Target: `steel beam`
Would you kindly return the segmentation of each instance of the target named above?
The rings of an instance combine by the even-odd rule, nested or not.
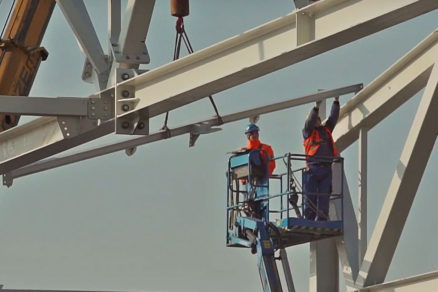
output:
[[[315,292],[324,291],[331,292],[329,291],[335,292],[339,290],[338,272],[339,268],[339,263],[336,246],[336,239],[327,239],[321,242],[318,241],[310,242],[309,247],[310,254],[309,277],[309,292]],[[327,115],[327,102],[324,98],[319,105],[319,115],[321,120],[325,120]]]
[[[336,241],[337,250],[340,262],[342,266],[342,271],[344,278],[346,287],[350,289],[354,289],[359,269],[358,244],[358,224],[351,197],[345,173],[341,168],[339,164],[332,165],[333,168],[333,192],[343,194],[343,203],[337,200],[333,203],[335,208],[331,209],[330,218],[335,218],[339,220],[343,217],[344,227],[343,237],[338,238]]]
[[[438,31],[436,30],[407,54],[363,89],[352,99],[341,108],[339,120],[333,132],[333,136],[340,151],[345,149],[358,139],[360,130],[363,126],[370,130],[381,121],[389,115],[410,98],[425,87],[434,63],[438,54]]]
[[[89,98],[61,97],[55,98],[37,97],[15,96],[0,96],[0,113],[41,116],[87,116],[88,112],[88,106]]]
[[[220,125],[217,119],[213,118],[212,119],[201,121],[197,123],[181,126],[168,131],[160,131],[150,135],[93,149],[59,158],[55,158],[49,159],[18,169],[7,167],[2,163],[0,166],[0,175],[9,172],[5,177],[6,185],[10,185],[13,179],[35,173],[87,159],[138,146],[185,134],[195,133],[201,134],[210,132],[214,126]],[[301,105],[323,99],[359,91],[362,87],[362,84],[357,84],[336,89],[323,91],[302,97],[287,100],[273,104],[226,115],[222,116],[223,124],[228,123],[251,117]],[[16,157],[15,164],[21,164],[21,157]],[[52,138],[58,143],[62,141],[59,136]],[[112,123],[108,123],[107,127],[111,127]],[[42,142],[35,141],[37,144]]]
[[[119,36],[120,36],[121,26],[121,0],[108,0],[108,35],[110,46],[115,45],[117,45]]]
[[[395,292],[418,291],[436,291],[438,286],[438,271],[434,271],[429,273],[423,274],[386,283],[377,285],[370,286],[363,289],[358,290],[358,292],[383,292],[388,291]]]
[[[436,114],[438,111],[438,63],[435,63],[409,133],[396,170],[392,180],[380,214],[378,219],[362,264],[357,283],[361,287],[382,283],[385,278],[391,262],[405,223],[414,199],[420,182],[435,143],[438,131],[438,125],[436,122]]]
[[[105,59],[105,56],[93,25],[89,16],[83,0],[56,0],[77,39],[81,49],[97,73],[101,74],[108,70],[108,65]]]
[[[57,118],[49,117],[42,117],[21,126],[13,128],[2,133],[0,137],[0,158],[2,162],[0,165],[0,173],[4,173],[10,170],[18,168],[47,157],[52,154],[61,152],[98,138],[110,133],[114,130],[112,123],[106,122],[97,127],[97,121],[90,121],[86,119],[78,120],[71,125],[68,123],[61,125]],[[72,132],[64,131],[74,127]]]
[[[327,239],[311,242],[310,243],[311,248],[310,261],[309,291],[322,292],[320,291],[335,292],[339,291],[339,262],[335,239]]]
[[[297,44],[297,27],[296,23],[297,11],[288,15],[208,48],[121,83],[121,86],[132,86],[139,101],[134,110],[128,111],[119,117],[138,116],[147,111],[149,118],[184,105],[219,91],[229,88],[311,57],[414,17],[438,8],[438,1],[432,0],[387,0],[383,6],[380,1],[358,0],[334,0],[318,2],[298,11],[312,15],[314,22],[310,24],[315,28],[314,39],[302,44]],[[42,147],[34,144],[33,148],[27,147],[25,154],[32,162],[58,153],[56,149],[68,149],[72,138],[56,142],[60,147]],[[2,161],[0,171],[3,173],[26,164],[22,163],[10,164],[6,168],[5,161],[13,158],[8,154]],[[94,129],[87,133],[87,137],[96,137],[107,134],[107,130]],[[36,160],[30,159],[34,150],[39,152]],[[21,153],[17,152],[14,159],[20,159]],[[22,131],[21,135],[33,135],[32,133]],[[341,17],[344,21],[338,21]]]
[[[155,0],[129,0],[127,6],[123,19],[124,19],[118,42],[113,48],[113,49],[117,62],[132,65],[128,68],[138,68],[138,64],[146,64],[150,62],[149,55],[145,43],[145,41],[149,27],[155,2]]]
[[[332,1],[321,1],[266,24],[166,65],[122,83],[121,85],[134,86],[139,102],[135,108],[119,116],[127,116],[143,110],[148,112],[150,117],[169,111],[208,96],[296,63],[391,26],[424,13],[438,8],[438,0],[387,0],[383,6],[380,1],[358,0],[334,0]],[[309,18],[304,21],[299,20],[304,13]]]
[[[358,211],[359,233],[358,231],[359,239],[359,262],[361,263],[365,254],[367,247],[367,181],[367,161],[368,131],[365,127],[359,130],[358,169]]]

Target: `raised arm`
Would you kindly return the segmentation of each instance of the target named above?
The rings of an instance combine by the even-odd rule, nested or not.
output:
[[[325,125],[331,131],[333,131],[337,123],[339,116],[340,106],[339,99],[337,98],[335,98],[331,108],[331,112],[329,117]]]

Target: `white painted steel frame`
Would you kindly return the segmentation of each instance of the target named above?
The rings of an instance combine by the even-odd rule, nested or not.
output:
[[[340,150],[345,149],[358,139],[362,127],[372,128],[428,84],[430,89],[436,81],[431,73],[438,54],[438,33],[435,31],[405,56],[360,92],[341,109],[340,119],[334,131],[334,137]],[[397,243],[397,232],[402,230],[408,211],[402,213],[399,208],[396,223],[392,222],[385,230],[393,230],[376,247],[379,236],[375,235],[376,239],[370,241],[366,254],[365,260],[362,264],[360,273],[355,285],[361,287],[376,283],[383,282]],[[431,150],[425,149],[427,151],[419,150],[427,159],[418,159],[417,174],[421,177],[423,171]],[[416,190],[416,176],[411,175],[406,177],[399,183],[408,184]],[[378,221],[376,230],[385,227],[386,218]],[[437,128],[428,133],[435,141]],[[418,127],[422,119],[417,118],[412,127]],[[402,205],[409,210],[409,199]],[[353,217],[345,216],[345,222],[349,222]],[[428,123],[433,125],[433,120]],[[427,112],[423,107],[422,111]]]
[[[359,269],[358,232],[358,224],[352,202],[348,184],[345,173],[339,169],[339,165],[335,165],[333,171],[333,190],[338,193],[340,190],[339,182],[343,181],[342,186],[343,202],[344,236],[336,239],[336,243],[338,256],[341,264],[346,287],[351,289],[354,288]],[[332,217],[340,219],[341,217],[342,207],[341,203],[336,200],[335,207],[336,216]]]
[[[112,45],[117,45],[120,34],[121,28],[121,0],[108,0],[108,37],[110,49],[112,50]]]
[[[337,146],[340,151],[344,150],[358,139],[360,129],[365,126],[370,130],[410,98],[426,86],[428,80],[438,52],[438,31],[437,29],[424,40],[362,90],[352,99],[341,108],[339,120],[333,133],[334,138]]]
[[[97,148],[82,152],[58,158],[50,158],[25,167],[13,170],[8,173],[6,179],[7,185],[11,184],[13,179],[46,170],[99,156],[126,149],[158,141],[185,134],[189,134],[194,132],[198,134],[202,134],[207,133],[212,130],[214,126],[220,125],[216,118],[211,119],[170,129],[169,132],[164,131],[160,131],[147,136],[141,137],[118,143],[109,145],[101,146]],[[331,90],[321,91],[317,93],[298,98],[294,98],[276,103],[222,116],[222,119],[224,124],[255,116],[269,113],[313,102],[319,100],[342,95],[359,91],[362,87],[362,84],[358,84]]]
[[[292,64],[434,9],[438,8],[438,1],[433,0],[411,1],[385,1],[385,5],[376,0],[351,1],[343,0],[325,0],[312,5],[292,14],[202,51],[143,75],[124,85],[133,85],[141,100],[135,111],[148,109],[152,116],[194,101],[208,95],[242,83]],[[437,109],[437,85],[438,75],[436,65],[431,74],[434,61],[430,62],[431,56],[437,56],[436,35],[436,31],[427,41],[421,44],[364,90],[342,109],[340,121],[334,133],[340,150],[345,149],[358,138],[360,129],[365,126],[370,129],[425,86],[429,82],[401,157],[404,166],[396,172],[366,255],[357,284],[364,285],[383,281],[397,243],[388,239],[389,234],[383,229],[395,228],[394,234],[399,237],[420,180],[437,135],[437,129],[431,116]],[[113,128],[108,122],[91,130],[85,130],[76,136],[64,140],[56,119],[41,118],[29,125],[24,125],[0,134],[1,162],[0,171],[27,164],[112,132]],[[164,85],[159,83],[159,78],[178,83],[181,91],[167,91],[155,97],[156,92],[161,93]],[[200,82],[187,84],[182,73],[188,71],[188,78],[200,77]],[[350,247],[341,242],[338,247],[346,251]],[[22,149],[23,142],[33,144],[26,149]],[[147,96],[146,88],[156,90]],[[209,72],[212,68],[218,69],[215,75]],[[231,68],[224,69],[224,64],[233,64]],[[404,211],[395,213],[396,208]],[[58,3],[72,1],[58,0]],[[14,152],[13,147],[21,148]],[[341,23],[335,19],[344,19]],[[242,60],[235,64],[236,59]]]
[[[73,31],[74,34],[80,45],[81,50],[92,65],[97,74],[102,74],[108,71],[108,65],[101,45],[98,39],[97,34],[92,23],[83,0],[56,0],[57,3],[64,15]]]
[[[359,233],[358,231],[359,239],[359,262],[361,263],[365,254],[367,247],[367,216],[368,212],[367,207],[367,169],[368,135],[368,131],[366,128],[362,128],[359,130],[358,153],[358,213]]]
[[[435,64],[407,138],[399,163],[395,172],[379,216],[367,250],[359,273],[358,282],[359,286],[367,286],[380,283],[384,281],[408,215],[417,191],[420,182],[436,140],[438,131],[438,123],[436,123],[436,114],[438,111],[438,62]]]
[[[339,281],[332,281],[333,278],[338,278],[339,262],[336,247],[336,239],[326,239],[321,242],[316,241],[310,242],[309,247],[310,256],[309,257],[309,291],[312,292],[324,291],[329,292],[337,292],[339,289]],[[327,100],[320,100],[319,107],[319,116],[321,120],[325,120],[327,116]]]
[[[383,6],[379,1],[369,1],[334,0],[318,2],[308,7],[301,9],[300,13],[312,14],[312,22],[301,23],[295,12],[242,34],[147,73],[120,84],[134,86],[136,92],[135,96],[140,99],[135,111],[148,110],[151,117],[176,108],[211,94],[245,82],[339,46],[429,11],[438,8],[438,1],[433,0],[387,0]],[[17,143],[17,149],[13,151],[3,151],[1,158],[0,174],[49,156],[112,132],[104,122],[97,128],[68,139],[59,139],[59,132],[52,132],[53,137],[33,142],[24,136],[35,136],[35,131],[39,131],[38,127],[27,126],[23,128],[17,127],[9,131],[8,137],[15,141],[26,140],[31,143],[24,147]],[[308,31],[311,27],[315,35],[306,43],[301,39],[297,45],[297,35],[304,34],[300,30]],[[168,87],[169,82],[177,85]],[[1,133],[0,139],[7,138]],[[343,22],[336,21],[341,17]],[[356,13],[358,17],[350,17]]]
[[[319,2],[283,17],[200,51],[122,83],[121,85],[133,86],[137,89],[135,96],[141,98],[136,108],[118,116],[128,116],[140,110],[147,110],[150,117],[172,110],[205,97],[291,65],[401,22],[431,10],[438,8],[438,1],[424,0],[410,1],[389,0],[385,1],[385,5],[381,5],[381,1],[348,1],[334,0]],[[304,22],[301,18],[303,14],[309,16]],[[167,84],[174,84],[170,88]]]
[[[40,97],[12,96],[4,96],[0,95],[0,113],[41,116],[88,116],[88,106],[89,98],[63,97],[54,98]]]
[[[370,286],[366,288],[358,290],[358,292],[383,292],[387,291],[396,292],[419,291],[436,291],[438,286],[438,270],[433,272],[427,273],[394,281],[382,284]]]
[[[121,55],[121,58],[117,61],[126,64],[131,64],[128,68],[138,68],[138,63],[149,63],[150,59],[145,43],[146,36],[148,31],[153,10],[155,4],[155,0],[129,0],[127,6],[124,16],[118,43],[118,47],[114,47],[114,52]]]

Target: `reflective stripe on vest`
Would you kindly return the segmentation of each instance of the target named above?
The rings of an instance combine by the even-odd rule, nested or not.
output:
[[[314,128],[311,135],[306,139],[305,139],[303,144],[305,149],[305,154],[311,156],[315,155],[318,150],[320,146],[324,141],[320,136],[318,130]],[[329,137],[331,144],[333,148],[333,156],[338,156],[338,152],[334,142],[333,139],[331,132],[327,127],[324,127]]]

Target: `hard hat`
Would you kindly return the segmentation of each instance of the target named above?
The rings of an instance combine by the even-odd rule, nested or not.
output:
[[[245,130],[245,134],[247,134],[253,132],[257,132],[259,131],[259,127],[256,125],[251,123],[250,125],[249,123]]]

